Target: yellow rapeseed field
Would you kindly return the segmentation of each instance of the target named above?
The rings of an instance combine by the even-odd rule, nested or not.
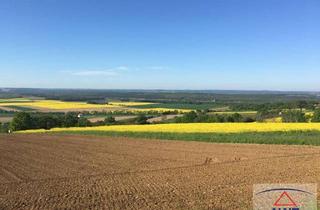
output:
[[[110,102],[107,104],[89,104],[85,102],[67,102],[55,100],[36,100],[32,101],[28,99],[20,98],[21,99],[12,100],[14,99],[4,101],[0,103],[0,107],[3,106],[14,106],[29,107],[37,109],[37,108],[46,109],[61,110],[74,109],[72,110],[81,109],[87,109],[110,108],[127,108],[128,111],[138,113],[151,111],[162,112],[173,111],[177,110],[181,113],[190,112],[191,110],[178,109],[158,108],[129,108],[129,106],[148,105],[153,103],[141,102]]]
[[[320,123],[187,123],[183,124],[162,124],[140,125],[125,125],[103,126],[94,127],[76,128],[55,128],[51,130],[47,131],[43,130],[35,130],[23,131],[21,132],[29,133],[70,131],[105,131],[128,132],[162,132],[185,133],[230,133],[253,132],[263,132],[286,131],[309,131],[313,130],[320,131]]]
[[[120,106],[111,105],[107,104],[104,105],[100,104],[88,104],[84,102],[66,102],[55,100],[39,100],[37,101],[27,102],[9,103],[11,102],[5,103],[1,103],[0,106],[18,106],[39,108],[52,109],[58,110],[67,109],[82,109],[101,108],[116,108]]]

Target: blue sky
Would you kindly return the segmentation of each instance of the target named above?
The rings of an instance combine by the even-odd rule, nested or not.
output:
[[[253,90],[320,90],[320,0],[137,0],[36,0],[2,0],[0,6],[0,87],[86,88],[127,89],[230,89]]]

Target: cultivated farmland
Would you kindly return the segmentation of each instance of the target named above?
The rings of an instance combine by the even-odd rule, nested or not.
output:
[[[88,127],[84,128],[80,127],[68,128],[54,128],[50,130],[34,130],[20,131],[23,132],[31,133],[52,132],[77,131],[103,131],[126,132],[157,132],[180,133],[233,133],[256,132],[273,132],[308,131],[320,131],[320,123],[173,123],[171,124],[162,124],[140,125],[122,125],[106,126]]]
[[[254,145],[213,144],[197,142],[184,142],[120,138],[32,134],[0,135],[0,193],[0,209],[172,209],[249,209],[251,205],[252,185],[256,183],[320,183],[320,148],[308,146]]]
[[[2,193],[0,197],[0,209],[163,209],[251,209],[252,184],[267,183],[319,183],[320,179],[319,173],[320,147],[314,147],[320,145],[320,113],[317,102],[312,101],[298,102],[254,104],[221,102],[217,104],[215,99],[203,100],[197,102],[158,100],[149,101],[141,98],[134,101],[128,98],[112,100],[108,98],[67,98],[63,97],[65,101],[52,97],[44,99],[39,94],[33,98],[20,98],[4,99],[0,101],[0,132],[9,134],[0,135],[0,189]]]
[[[22,111],[31,111],[54,112],[58,111],[62,112],[75,111],[110,111],[108,112],[117,111],[129,111],[138,114],[142,112],[167,112],[178,111],[182,113],[189,112],[191,111],[191,109],[167,108],[157,107],[153,107],[149,108],[143,106],[153,105],[151,104],[157,105],[153,103],[141,102],[127,102],[115,101],[107,103],[102,104],[98,104],[83,102],[73,102],[54,100],[34,100],[27,98],[14,98],[12,99],[0,99],[0,107],[5,109],[9,108],[13,110]]]
[[[106,104],[102,105],[98,104],[89,104],[82,102],[66,102],[54,100],[36,100],[32,101],[26,100],[22,100],[18,101],[14,100],[13,101],[9,101],[0,103],[0,106],[5,107],[10,106],[21,107],[25,107],[42,110],[74,110],[95,109],[99,109],[106,108],[104,109],[113,108],[119,108],[118,106]]]

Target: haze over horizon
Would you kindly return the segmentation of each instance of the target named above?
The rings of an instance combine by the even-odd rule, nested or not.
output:
[[[77,1],[31,0],[27,1],[7,0],[0,4],[0,87],[65,88],[114,89],[217,90],[268,90],[297,91],[320,91],[320,12],[320,0],[310,0],[302,1],[294,0],[241,0],[213,0],[191,1],[174,0],[150,1],[144,0],[138,1],[91,1],[87,0]]]

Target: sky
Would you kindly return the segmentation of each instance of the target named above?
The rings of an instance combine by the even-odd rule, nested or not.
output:
[[[0,87],[68,88],[115,89],[183,89],[268,90],[303,90],[320,91],[320,0],[315,0],[0,0]]]

